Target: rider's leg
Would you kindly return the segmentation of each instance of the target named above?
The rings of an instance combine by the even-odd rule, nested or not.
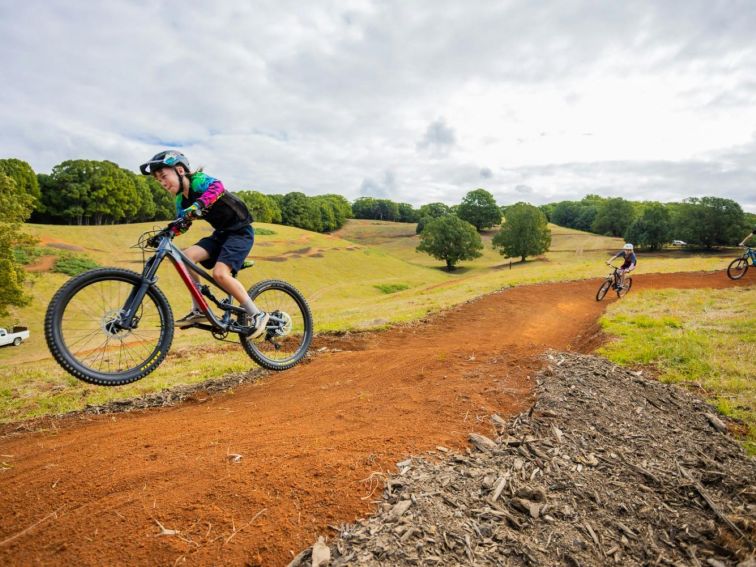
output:
[[[232,295],[250,315],[250,323],[247,323],[255,329],[249,337],[256,338],[264,332],[269,319],[269,314],[262,312],[254,303],[249,296],[241,283],[232,275],[230,266],[222,262],[218,261],[213,269],[213,277],[221,287]]]
[[[186,256],[196,264],[208,259],[209,259],[209,252],[200,246],[196,245],[193,245],[183,250],[183,251]],[[197,287],[199,284],[199,277],[197,273],[189,267],[188,269],[189,273],[195,284]],[[199,307],[196,302],[196,301],[192,295],[193,310],[198,311]]]
[[[212,276],[224,290],[231,294],[242,306],[248,301],[252,303],[243,285],[231,274],[231,267],[224,263],[219,261],[213,268]],[[250,313],[255,314],[260,311],[255,305]]]

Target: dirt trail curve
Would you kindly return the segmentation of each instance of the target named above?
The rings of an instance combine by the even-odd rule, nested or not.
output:
[[[589,351],[599,342],[597,319],[608,303],[594,301],[598,280],[517,287],[470,302],[420,323],[382,332],[319,342],[329,348],[310,363],[227,393],[166,409],[126,414],[47,420],[37,432],[4,434],[0,445],[0,565],[171,565],[176,564],[285,565],[298,552],[331,526],[371,513],[371,500],[381,497],[375,472],[394,470],[395,462],[440,446],[462,447],[470,430],[481,430],[492,412],[505,416],[520,412],[532,402],[531,377],[539,364],[536,356],[547,348]],[[753,278],[735,284],[720,272],[638,276],[633,291],[651,288],[714,288],[752,284]]]

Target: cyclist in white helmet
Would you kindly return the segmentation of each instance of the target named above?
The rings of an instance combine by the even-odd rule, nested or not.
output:
[[[623,257],[623,264],[618,270],[618,275],[620,279],[619,285],[623,286],[625,282],[625,274],[635,269],[637,262],[637,258],[634,252],[634,247],[632,243],[626,243],[620,251],[605,262],[608,266],[615,259],[621,256]]]

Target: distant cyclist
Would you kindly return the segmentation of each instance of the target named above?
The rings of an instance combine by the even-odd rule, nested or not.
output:
[[[755,226],[750,234],[745,237],[741,243],[739,243],[739,246],[743,247],[748,240],[755,235],[756,235],[756,226]]]
[[[634,270],[637,264],[637,258],[634,252],[634,247],[632,243],[626,243],[620,251],[608,260],[605,263],[610,266],[613,260],[619,257],[623,257],[623,263],[620,267],[617,272],[619,279],[618,286],[624,286],[625,280],[625,274]]]

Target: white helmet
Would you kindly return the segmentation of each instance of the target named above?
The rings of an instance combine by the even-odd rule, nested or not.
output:
[[[625,243],[623,247],[624,250],[633,250],[633,248],[634,248],[632,243]]]

